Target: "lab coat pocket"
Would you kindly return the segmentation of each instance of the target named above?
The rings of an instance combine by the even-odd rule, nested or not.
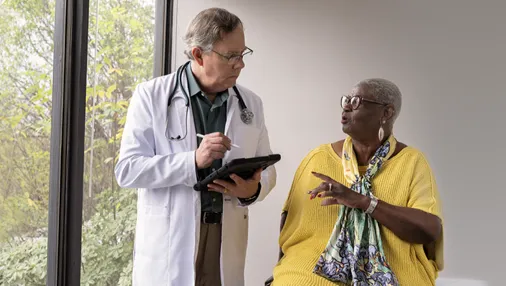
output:
[[[133,285],[160,285],[160,281],[166,281],[168,276],[169,262],[169,251],[170,240],[169,235],[170,231],[169,218],[169,213],[166,206],[148,205],[144,205],[139,208],[136,232],[135,243],[133,278]]]
[[[170,235],[170,219],[168,206],[158,205],[144,205],[139,209],[135,241],[136,249],[135,255],[144,260],[159,261],[167,260],[169,255]]]
[[[134,260],[133,277],[133,286],[154,285],[167,285],[167,280],[169,268],[168,259],[158,260],[154,260],[148,256],[138,255],[137,252]]]
[[[233,135],[231,139],[233,143],[239,146],[239,148],[233,147],[230,151],[230,158],[244,158],[255,157],[257,148],[259,143],[260,129],[256,127],[244,125],[236,128]]]

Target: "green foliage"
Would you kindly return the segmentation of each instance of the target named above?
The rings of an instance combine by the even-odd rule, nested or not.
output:
[[[111,191],[107,190],[98,195],[100,202],[97,206],[97,211],[83,226],[81,285],[131,285],[131,281],[133,241],[136,215],[135,203],[136,195],[135,191],[125,190],[114,200]],[[45,285],[47,252],[47,236],[41,236],[22,240],[22,238],[11,241],[9,247],[0,251],[0,285]],[[115,212],[111,212],[109,208],[110,203],[115,203]]]
[[[55,0],[0,0],[0,144],[0,285],[45,285],[49,186],[49,169],[52,95],[53,45],[55,14]],[[135,191],[120,189],[116,184],[113,173],[129,100],[137,83],[151,78],[153,63],[154,25],[154,4],[141,0],[92,0],[90,6],[86,123],[82,254],[82,285],[130,285],[135,218],[136,196]]]
[[[97,211],[88,222],[83,225],[83,239],[81,279],[81,285],[120,285],[120,280],[124,280],[123,285],[131,285],[131,267],[136,214],[136,191],[124,191],[117,198],[117,200],[111,200],[113,197],[111,191],[103,192],[98,196],[100,202],[97,207]],[[115,205],[115,210],[111,212],[110,207],[111,203]]]
[[[19,239],[10,243],[11,247],[8,249],[0,250],[0,285],[20,285],[41,286],[45,285],[46,270],[45,263],[46,265],[47,237],[41,237],[24,240]]]
[[[1,55],[0,60],[0,114],[0,203],[0,247],[11,240],[40,236],[39,230],[47,225],[47,216],[49,185],[49,149],[51,102],[52,46],[54,10],[54,2],[32,0],[28,1],[6,0],[2,5],[0,20]]]

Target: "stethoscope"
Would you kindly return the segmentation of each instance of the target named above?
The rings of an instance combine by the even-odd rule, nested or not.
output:
[[[186,114],[185,132],[184,136],[179,135],[175,136],[170,136],[169,131],[169,124],[168,120],[169,116],[167,114],[166,130],[165,134],[168,139],[172,141],[175,140],[179,141],[185,139],[187,135],[188,131],[188,113],[190,105],[190,98],[187,91],[183,88],[181,79],[183,73],[191,62],[189,61],[183,65],[179,67],[176,73],[176,79],[175,88],[171,92],[169,96],[167,108],[168,113],[172,101],[178,89],[181,90],[185,98]],[[245,103],[236,86],[233,87],[235,92],[238,99],[241,112],[240,117],[243,123],[247,124],[251,124],[254,117],[254,115],[247,107]]]

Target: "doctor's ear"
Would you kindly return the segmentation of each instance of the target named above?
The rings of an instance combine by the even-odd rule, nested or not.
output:
[[[202,50],[198,47],[193,47],[191,51],[191,53],[193,57],[194,58],[196,63],[200,66],[204,65],[203,64],[203,62],[202,55],[203,55]]]

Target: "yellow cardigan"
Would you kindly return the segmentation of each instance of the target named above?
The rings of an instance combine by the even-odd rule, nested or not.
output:
[[[295,175],[290,192],[284,206],[283,210],[288,212],[287,218],[279,239],[279,243],[284,255],[275,267],[273,272],[274,280],[273,286],[304,286],[345,285],[341,283],[334,283],[311,272],[320,255],[325,248],[337,220],[339,206],[320,206],[321,199],[310,200],[307,192],[317,186],[321,181],[312,175],[311,170],[330,176],[335,180],[349,187],[344,177],[341,160],[328,143],[311,151],[301,163]],[[374,178],[372,184],[374,194],[378,199],[393,205],[419,209],[442,218],[440,199],[432,172],[425,158],[421,152],[411,147],[406,147],[390,160],[386,161],[381,170]],[[435,285],[438,271],[442,270],[443,264],[443,239],[442,234],[435,246],[435,260],[428,259],[424,251],[423,245],[409,243],[402,240],[385,227],[380,225],[380,229],[385,253],[388,262],[402,286],[416,286]],[[364,173],[367,167],[360,167],[360,172]]]

